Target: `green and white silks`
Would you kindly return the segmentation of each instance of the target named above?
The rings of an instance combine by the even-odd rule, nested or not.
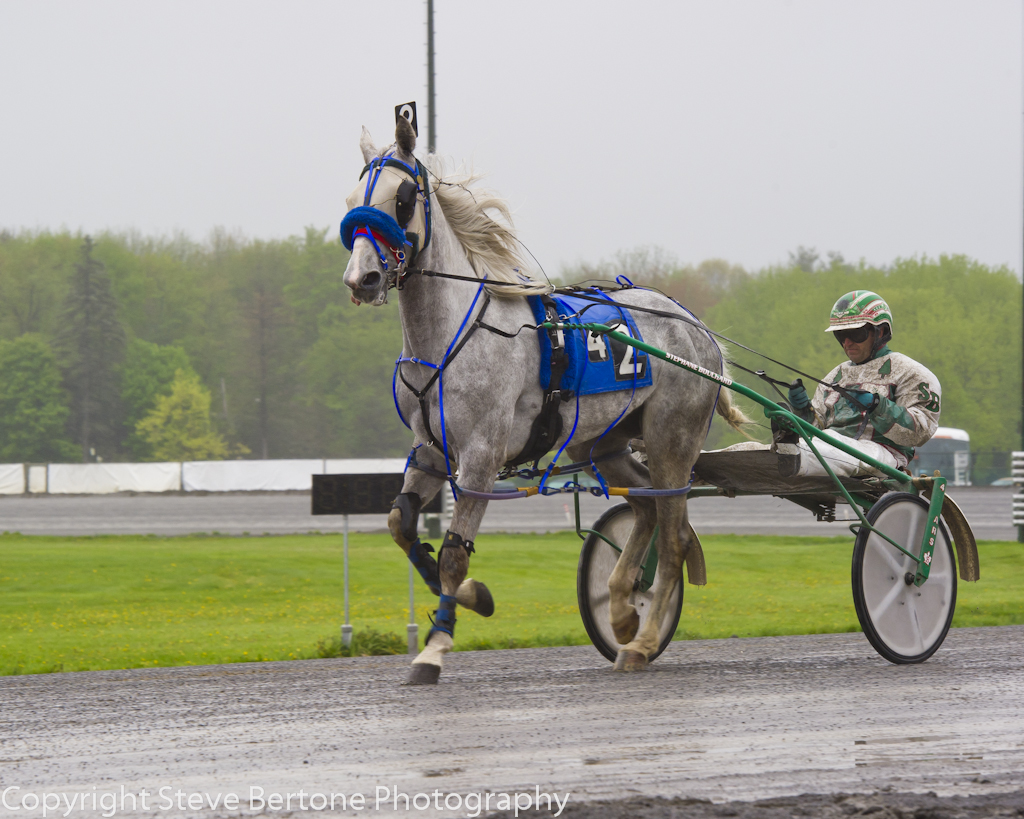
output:
[[[836,383],[843,387],[867,391],[879,396],[878,406],[865,419],[863,408],[824,384],[819,385],[812,400],[815,426],[853,439],[881,444],[895,456],[898,466],[906,466],[914,455],[914,448],[927,442],[937,429],[941,407],[941,386],[935,375],[925,367],[907,356],[884,347],[872,358],[863,364],[841,363],[822,380],[827,384]]]

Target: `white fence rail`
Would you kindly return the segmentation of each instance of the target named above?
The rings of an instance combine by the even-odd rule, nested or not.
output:
[[[78,464],[49,464],[47,468],[47,493],[52,494],[105,494],[121,492],[160,492],[177,491],[181,489],[182,463],[100,463]]]
[[[34,464],[0,464],[0,495],[37,494],[106,494],[122,492],[153,493],[175,492],[300,491],[311,489],[313,474],[331,474],[402,473],[405,467],[405,458],[378,459],[301,459],[142,463]]]
[[[25,465],[21,464],[2,464],[0,467],[0,494],[21,494],[25,492],[26,478],[26,472]]]
[[[324,459],[311,460],[222,461],[188,462],[182,464],[181,488],[187,491],[270,491],[309,490],[312,486],[312,474],[323,474]]]

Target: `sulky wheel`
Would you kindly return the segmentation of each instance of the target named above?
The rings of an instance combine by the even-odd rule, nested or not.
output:
[[[892,663],[903,664],[924,662],[940,647],[947,633],[954,614],[957,588],[956,565],[950,538],[941,519],[928,579],[919,587],[907,582],[906,577],[916,572],[915,561],[875,534],[863,529],[857,534],[852,561],[852,583],[855,608],[865,635],[877,652]],[[868,511],[867,518],[876,528],[913,553],[919,553],[928,515],[928,503],[917,495],[906,493],[894,493],[885,496]]]
[[[620,647],[610,625],[608,580],[620,553],[594,534],[589,534],[583,543],[577,572],[577,595],[581,616],[587,632],[597,650],[610,661],[615,662]],[[623,549],[634,525],[634,514],[628,504],[623,503],[606,511],[592,527]],[[668,614],[659,630],[660,642],[656,653],[647,659],[652,661],[663,652],[671,641],[679,621],[683,602],[683,584],[681,578],[669,602]],[[642,628],[647,618],[661,568],[655,578],[655,584],[647,590],[634,589],[628,601],[636,607]]]

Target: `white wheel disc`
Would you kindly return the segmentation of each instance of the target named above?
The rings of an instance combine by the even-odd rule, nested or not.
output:
[[[859,534],[854,554],[853,577],[855,604],[865,634],[882,656],[896,663],[920,662],[933,654],[945,638],[954,612],[956,596],[956,567],[950,540],[944,526],[940,524],[927,581],[921,586],[907,583],[906,576],[916,574],[917,563],[876,534],[863,531]],[[919,552],[928,517],[928,504],[913,494],[889,495],[873,507],[868,517],[876,528],[913,553]]]

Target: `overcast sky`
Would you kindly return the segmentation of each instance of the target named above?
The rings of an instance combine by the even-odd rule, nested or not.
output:
[[[988,264],[1022,268],[1022,12],[1020,0],[973,2],[722,0],[613,2],[436,0],[438,151],[488,174],[489,185],[510,199],[521,238],[551,275],[568,263],[600,261],[618,250],[657,244],[687,263],[717,256],[753,269],[783,261],[799,244],[882,265],[904,256],[964,253]],[[217,225],[257,238],[284,238],[312,225],[336,228],[362,165],[357,139],[364,124],[381,145],[393,140],[393,105],[414,99],[421,103],[421,147],[426,150],[425,2],[418,0],[303,2],[0,1],[0,229],[134,229],[163,236],[179,230],[201,240]]]

